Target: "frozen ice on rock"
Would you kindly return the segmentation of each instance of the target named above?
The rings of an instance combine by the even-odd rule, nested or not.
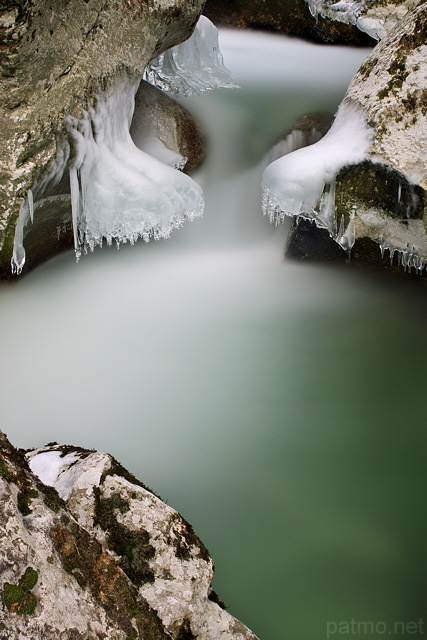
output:
[[[184,42],[168,50],[150,62],[144,74],[144,79],[162,90],[172,94],[186,96],[197,94],[217,88],[236,88],[230,72],[225,66],[219,46],[218,30],[205,16],[201,16],[191,37]]]

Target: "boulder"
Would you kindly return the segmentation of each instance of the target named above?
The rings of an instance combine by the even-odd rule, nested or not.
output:
[[[207,550],[188,522],[127,471],[110,455],[55,443],[26,453],[16,450],[0,431],[0,525],[2,544],[0,561],[2,601],[0,613],[0,634],[3,640],[81,640],[89,638],[179,640],[196,637],[202,640],[256,640],[255,635],[223,609],[211,586],[214,568]]]

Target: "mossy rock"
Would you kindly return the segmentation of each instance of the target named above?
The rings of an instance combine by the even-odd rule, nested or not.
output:
[[[4,604],[10,613],[15,613],[19,615],[29,615],[34,613],[37,603],[37,597],[31,592],[38,580],[38,574],[36,570],[29,566],[19,580],[18,585],[5,582],[3,589]]]
[[[336,205],[338,218],[342,215],[348,215],[354,207],[359,205],[366,210],[372,209],[381,211],[391,218],[403,221],[409,219],[422,219],[424,212],[424,190],[420,187],[409,182],[403,174],[384,164],[366,161],[359,164],[346,167],[339,172],[336,182]]]
[[[18,584],[20,588],[29,591],[33,589],[36,584],[38,580],[38,574],[36,570],[31,567],[27,567],[26,571],[24,573],[21,577]]]

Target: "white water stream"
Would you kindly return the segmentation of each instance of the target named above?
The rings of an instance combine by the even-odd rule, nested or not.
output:
[[[95,251],[76,265],[71,251],[49,262],[17,283],[0,288],[1,426],[16,446],[33,447],[54,440],[108,451],[188,518],[211,551],[217,565],[216,589],[235,614],[264,640],[290,638],[300,640],[340,636],[331,623],[358,621],[382,622],[391,634],[396,621],[417,621],[425,613],[425,522],[424,499],[426,438],[425,371],[425,303],[419,300],[423,291],[388,283],[351,270],[283,261],[284,228],[273,229],[260,213],[260,160],[276,137],[301,115],[315,109],[335,110],[353,73],[363,59],[364,51],[319,46],[274,36],[222,32],[222,48],[226,63],[243,89],[217,91],[183,101],[203,122],[209,142],[207,159],[195,176],[205,189],[206,216],[186,226],[167,241]]]

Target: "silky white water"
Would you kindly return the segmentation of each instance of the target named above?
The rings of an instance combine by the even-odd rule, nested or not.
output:
[[[219,90],[184,101],[203,122],[208,140],[208,158],[194,177],[203,187],[206,204],[204,217],[175,232],[169,240],[96,251],[75,264],[72,252],[56,258],[15,284],[0,287],[1,427],[16,446],[33,447],[54,440],[108,451],[190,520],[217,562],[216,590],[233,612],[263,639],[340,637],[338,623],[364,620],[392,632],[395,622],[417,622],[425,613],[425,402],[425,304],[420,290],[376,280],[363,272],[283,261],[284,227],[275,229],[261,216],[260,160],[280,133],[301,115],[314,109],[335,109],[365,52],[318,46],[273,36],[222,32],[222,52],[241,90]]]

